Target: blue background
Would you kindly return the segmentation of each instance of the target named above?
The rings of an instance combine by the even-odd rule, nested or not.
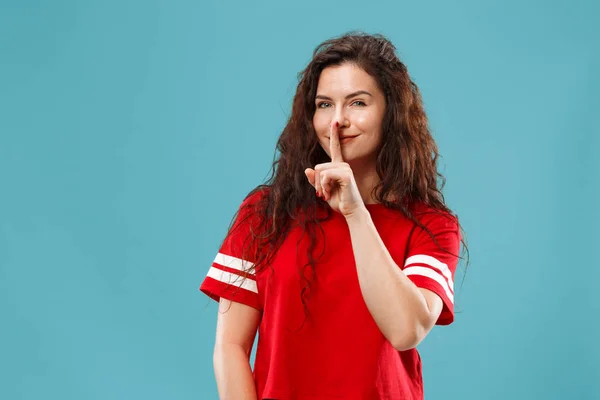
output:
[[[268,175],[276,140],[285,123],[299,73],[320,41],[356,29],[389,36],[422,92],[442,158],[439,169],[447,176],[446,197],[467,231],[472,260],[463,285],[457,287],[458,314],[454,325],[435,328],[421,345],[427,399],[593,399],[600,393],[598,298],[600,230],[599,28],[595,27],[600,10],[593,1],[321,2],[43,1],[0,1],[0,399],[217,399],[212,364],[216,306],[197,290],[244,195]]]

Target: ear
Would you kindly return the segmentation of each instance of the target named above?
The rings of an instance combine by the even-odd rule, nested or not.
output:
[[[314,187],[315,187],[315,181],[314,183],[315,177],[315,173],[314,169],[310,168],[308,168],[305,170],[305,174],[310,184]]]

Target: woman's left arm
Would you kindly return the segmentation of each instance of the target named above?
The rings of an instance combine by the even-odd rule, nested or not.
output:
[[[377,231],[369,213],[366,208],[360,208],[346,217],[350,233],[361,291],[366,304],[376,323],[384,335],[397,350],[401,351],[416,347],[430,331],[436,322],[443,308],[443,303],[440,297],[432,291],[417,287],[404,273],[392,258]]]
[[[340,125],[336,123],[331,125],[329,150],[332,162],[317,165],[314,169],[308,167],[305,172],[309,182],[316,189],[317,195],[322,196],[333,209],[344,215],[349,227],[361,291],[367,306],[380,330],[397,350],[404,350],[416,347],[430,331],[440,315],[443,308],[442,299],[433,292],[416,286],[393,260],[382,240],[361,197],[350,166],[343,159],[338,130]]]

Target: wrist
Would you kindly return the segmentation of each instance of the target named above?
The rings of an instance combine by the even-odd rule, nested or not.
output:
[[[370,214],[367,209],[364,203],[351,213],[344,215],[348,224],[361,224],[366,222],[370,220],[371,218]]]

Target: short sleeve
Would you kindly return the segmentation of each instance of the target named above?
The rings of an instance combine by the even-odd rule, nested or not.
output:
[[[199,290],[217,302],[223,298],[250,306],[261,311],[261,307],[258,294],[258,288],[255,274],[251,269],[254,265],[252,257],[253,252],[249,251],[251,227],[255,218],[252,211],[252,205],[256,199],[257,195],[252,195],[244,201],[240,207],[235,220],[213,261],[204,280],[201,284]]]
[[[444,213],[428,212],[421,218],[417,217],[421,223],[427,227],[435,238],[435,242],[427,231],[417,226],[411,234],[407,256],[402,269],[405,274],[417,287],[427,289],[439,295],[443,302],[443,309],[436,324],[441,325],[448,325],[454,321],[454,278],[459,256],[460,246],[460,231],[456,217]]]

